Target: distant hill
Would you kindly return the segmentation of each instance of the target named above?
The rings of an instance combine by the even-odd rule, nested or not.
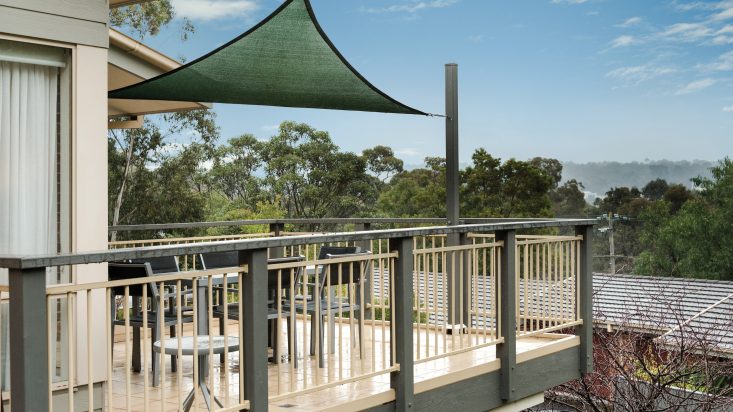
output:
[[[585,163],[563,162],[563,181],[573,179],[580,181],[585,187],[586,191],[600,195],[604,194],[613,187],[626,186],[631,187],[635,186],[640,189],[650,181],[661,177],[671,183],[679,183],[691,188],[690,178],[701,176],[710,176],[709,169],[717,164],[718,162],[697,160],[691,161],[677,161],[661,160],[657,161],[633,162],[628,163],[614,162],[597,162]]]

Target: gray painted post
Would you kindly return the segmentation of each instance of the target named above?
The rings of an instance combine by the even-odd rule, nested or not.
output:
[[[48,391],[49,385],[48,360],[48,326],[46,298],[46,268],[20,270],[12,269],[9,272],[10,300],[9,324],[10,374],[10,380],[12,387],[12,410],[25,411],[46,411],[49,407]]]
[[[593,288],[592,283],[593,279],[592,268],[592,245],[593,225],[587,226],[576,226],[576,234],[583,237],[580,250],[580,264],[578,276],[576,278],[576,287],[579,292],[579,307],[580,315],[583,320],[583,324],[576,327],[575,333],[580,337],[580,351],[579,368],[581,373],[588,373],[593,371]]]
[[[363,291],[364,289],[364,297],[367,299],[372,296],[372,281],[373,276],[367,276],[364,280]],[[372,302],[364,302],[363,309],[364,307],[364,318],[370,321],[373,317],[373,312],[371,306]],[[355,246],[360,247],[362,251],[372,251],[371,242],[370,240],[363,240],[355,242]],[[355,231],[367,231],[371,230],[371,223],[355,223]],[[381,251],[377,251],[377,253],[381,253]]]
[[[269,226],[269,232],[273,233],[273,237],[279,237],[285,229],[285,225],[282,223],[271,223]],[[269,258],[279,258],[284,256],[284,248],[280,247],[269,248]]]
[[[402,411],[412,410],[414,403],[414,369],[413,346],[413,241],[412,237],[390,239],[390,251],[398,253],[394,266],[396,272],[390,275],[394,277],[394,299],[389,303],[392,315],[392,321],[396,322],[394,339],[396,352],[394,356],[395,362],[400,365],[400,370],[391,374],[391,386],[395,391],[395,411]]]
[[[448,226],[458,225],[460,215],[459,192],[459,171],[458,96],[457,63],[450,63],[445,65],[445,104],[446,126],[446,201]],[[458,313],[454,313],[452,308],[458,308],[457,292],[449,281],[446,286],[448,313],[448,322],[459,319]],[[456,233],[447,234],[447,246],[456,246],[460,244],[460,236]],[[453,261],[450,253],[445,265],[452,271]]]
[[[241,359],[243,363],[244,375],[239,379],[244,379],[244,397],[250,401],[250,410],[256,412],[268,410],[267,330],[267,249],[257,249],[239,252],[239,265],[247,265],[248,269],[244,277],[240,302],[244,305],[243,316],[242,336],[240,336],[241,347]]]
[[[515,400],[516,388],[516,297],[516,262],[515,258],[516,252],[516,231],[512,230],[496,231],[496,240],[505,243],[501,249],[500,263],[501,263],[499,295],[501,299],[500,316],[500,332],[504,342],[497,345],[496,353],[501,362],[500,381],[500,390],[502,399],[506,401]]]
[[[446,121],[446,170],[447,210],[448,226],[459,224],[459,185],[458,120],[458,88],[457,65],[453,63],[445,64],[445,99]]]

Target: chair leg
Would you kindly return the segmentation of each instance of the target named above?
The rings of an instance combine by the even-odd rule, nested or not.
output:
[[[135,326],[133,327],[132,344],[132,368],[134,372],[139,373],[141,370],[141,327]]]
[[[280,344],[279,346],[280,341],[279,337],[280,333],[280,324],[279,319],[274,319],[271,321],[272,325],[272,339],[274,363],[279,365],[282,361],[281,359],[280,348]]]
[[[225,323],[224,316],[222,315],[218,315],[216,316],[219,321],[219,335],[222,336],[225,334]],[[223,353],[221,354],[220,355],[220,364],[224,365],[226,363],[226,359]]]
[[[177,370],[177,355],[170,355],[171,363],[171,372],[176,372]],[[173,338],[177,336],[176,333],[176,325],[172,325],[169,327],[170,331],[170,337]]]
[[[310,356],[314,356],[315,354],[315,344],[316,338],[315,334],[316,328],[316,317],[317,317],[315,313],[311,313],[310,329],[311,333],[310,334],[310,353],[309,351]]]

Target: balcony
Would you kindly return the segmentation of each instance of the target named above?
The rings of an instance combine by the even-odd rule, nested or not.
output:
[[[11,390],[3,395],[14,410],[94,410],[181,410],[188,406],[187,396],[198,383],[211,390],[211,399],[198,389],[190,399],[192,410],[233,410],[417,410],[523,408],[542,402],[542,391],[576,378],[591,369],[591,317],[590,220],[469,220],[458,226],[414,227],[443,221],[399,219],[326,219],[318,221],[292,220],[236,222],[236,226],[265,224],[263,233],[112,242],[108,251],[41,257],[0,257],[0,267],[10,267],[10,286],[4,290],[10,302],[9,341]],[[177,269],[98,282],[46,285],[47,268],[80,267],[113,274],[112,268],[136,267],[135,262],[175,257]],[[208,226],[204,224],[161,225],[117,229],[162,231]],[[202,345],[208,336],[218,336],[221,353]],[[334,225],[332,233],[312,233],[312,225]],[[233,258],[232,264],[214,264],[214,256]],[[156,352],[150,347],[157,339],[163,348]],[[162,336],[155,340],[151,326],[156,326]],[[194,343],[188,356],[184,342]],[[353,224],[358,231],[342,231]]]

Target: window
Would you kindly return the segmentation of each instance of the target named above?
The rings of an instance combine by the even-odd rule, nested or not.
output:
[[[19,254],[44,254],[69,251],[69,203],[70,90],[69,49],[4,40],[0,41],[0,253]],[[54,381],[66,380],[68,363],[64,356],[56,355],[67,352],[62,348],[69,325],[58,315],[67,308],[65,301],[52,302],[51,314],[56,313],[55,328],[51,328],[51,339],[57,349],[50,351],[57,366]],[[0,377],[3,389],[7,391],[9,374],[6,357],[8,345],[7,322],[7,293],[0,308],[0,321],[2,325],[2,361]],[[47,280],[49,284],[70,282],[69,268],[48,270]],[[0,283],[7,285],[7,270],[0,272]]]

